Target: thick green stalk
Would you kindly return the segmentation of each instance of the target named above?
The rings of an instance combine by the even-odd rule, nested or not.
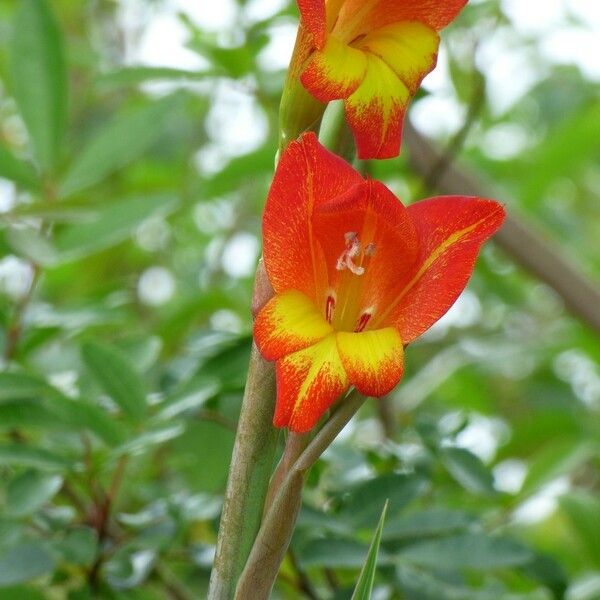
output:
[[[365,397],[354,391],[341,401],[335,411],[289,470],[275,497],[271,506],[266,514],[243,572],[240,577],[235,596],[235,600],[268,600],[282,561],[289,545],[301,504],[301,496],[306,473],[337,436],[365,401]]]
[[[242,571],[260,525],[277,444],[278,432],[272,425],[275,402],[275,388],[274,365],[264,360],[253,343],[244,396],[239,420],[218,536],[215,560],[211,575],[208,600],[231,600],[234,595],[237,580]],[[252,309],[256,312],[272,293],[261,263],[258,269]]]

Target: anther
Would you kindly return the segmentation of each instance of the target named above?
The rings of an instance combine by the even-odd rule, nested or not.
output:
[[[354,332],[358,333],[364,331],[374,312],[370,309],[361,314],[361,315],[357,322]]]
[[[345,232],[344,237],[347,248],[350,248],[354,243],[358,241],[358,234],[355,232]]]
[[[373,241],[365,247],[364,254],[365,257],[371,257],[375,255],[376,251],[376,245]]]
[[[326,315],[326,319],[328,323],[332,323],[334,310],[335,310],[336,300],[334,294],[329,294],[326,300],[326,306],[325,311]]]
[[[346,232],[344,237],[346,248],[337,260],[336,265],[336,270],[343,270],[347,268],[353,273],[357,275],[362,275],[364,272],[364,268],[355,264],[353,261],[354,258],[360,255],[361,248],[359,239],[356,232]]]

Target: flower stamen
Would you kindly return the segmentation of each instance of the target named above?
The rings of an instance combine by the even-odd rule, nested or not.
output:
[[[362,266],[355,264],[354,259],[360,255],[361,249],[360,241],[356,232],[347,232],[344,236],[346,247],[336,262],[336,269],[341,271],[342,270],[349,269],[354,275],[363,275],[365,270]]]
[[[326,301],[325,314],[327,322],[331,324],[333,319],[334,312],[336,303],[335,295],[331,292],[327,297]]]
[[[354,332],[357,333],[364,331],[368,323],[373,315],[373,309],[369,309],[363,312],[357,322]]]

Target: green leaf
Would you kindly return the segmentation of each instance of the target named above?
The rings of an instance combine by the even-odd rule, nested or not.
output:
[[[139,454],[153,447],[174,439],[182,435],[185,430],[184,425],[179,422],[175,422],[150,429],[131,439],[121,446],[115,449],[115,455],[130,454]]]
[[[214,70],[200,71],[196,71],[167,67],[139,66],[126,67],[103,74],[99,77],[98,83],[104,85],[134,85],[151,81],[162,80],[173,81],[177,80],[190,81],[200,81],[218,76],[218,72]]]
[[[573,472],[580,466],[585,463],[593,456],[599,453],[598,447],[586,439],[572,438],[553,440],[534,455],[519,496],[527,496],[537,491],[540,487],[562,475]]]
[[[31,586],[11,586],[8,588],[3,588],[3,590],[5,597],[11,600],[49,600],[49,598],[41,591]]]
[[[600,499],[582,491],[573,491],[563,496],[558,500],[561,508],[568,516],[583,546],[591,559],[592,563],[595,568],[600,569]]]
[[[116,445],[122,442],[125,436],[122,426],[113,419],[102,409],[83,399],[70,399],[40,378],[27,373],[15,372],[0,373],[0,427],[30,425],[48,428],[64,427],[86,428],[109,445]]]
[[[78,429],[81,428],[86,428],[109,446],[115,446],[123,442],[126,434],[121,424],[117,422],[101,408],[83,399],[75,400],[65,397],[56,398],[48,405],[53,414],[66,426]]]
[[[564,598],[569,584],[568,576],[560,562],[554,557],[549,555],[536,552],[534,555],[533,560],[521,568],[524,574],[540,582],[547,588],[553,592],[553,597],[559,600]]]
[[[32,542],[26,542],[13,546],[0,551],[0,587],[4,587],[28,581],[52,572],[55,567],[55,563],[54,559],[44,545]]]
[[[96,531],[90,527],[78,527],[78,528],[68,531],[63,539],[54,544],[54,548],[61,554],[65,561],[80,566],[91,566],[95,560],[98,550],[98,536]]]
[[[13,155],[4,145],[0,144],[0,177],[8,179],[27,188],[35,189],[38,184],[36,174],[32,166],[27,162],[20,160]]]
[[[342,508],[339,517],[345,519],[359,527],[371,527],[375,525],[380,514],[377,507],[382,505],[388,499],[390,516],[397,514],[417,496],[423,488],[424,482],[421,478],[412,475],[396,474],[389,474],[365,482],[349,490],[349,500]]]
[[[361,543],[351,539],[324,538],[309,541],[300,548],[299,556],[302,567],[305,568],[317,567],[322,568],[336,568],[357,569],[362,568],[369,550],[366,544]],[[390,557],[384,554],[380,556],[380,564],[390,564]]]
[[[56,250],[53,245],[34,228],[30,227],[22,228],[10,228],[7,232],[7,241],[16,253],[27,258],[38,265],[47,266],[58,264],[59,260]]]
[[[421,538],[447,535],[469,527],[474,521],[473,517],[462,511],[452,510],[441,508],[430,509],[412,513],[394,520],[389,520],[382,538],[386,540],[399,540],[409,538]]]
[[[62,485],[63,479],[60,475],[54,475],[31,470],[28,470],[14,478],[8,485],[6,495],[6,505],[7,511],[11,516],[20,517],[34,513],[46,503],[53,498]]]
[[[121,243],[129,237],[134,229],[151,216],[166,215],[174,211],[179,204],[179,199],[172,194],[148,194],[143,196],[127,198],[105,204],[101,207],[94,207],[94,212],[88,214],[89,218],[81,223],[70,224],[60,229],[56,234],[52,242],[40,235],[39,230],[32,228],[10,228],[7,233],[8,241],[15,252],[43,266],[55,266],[78,259]]]
[[[495,493],[493,476],[480,459],[475,455],[464,448],[452,447],[445,447],[440,449],[440,457],[443,464],[454,479],[468,491],[477,494],[489,495]]]
[[[170,446],[172,454],[170,464],[180,476],[184,477],[188,485],[197,491],[203,491],[213,493],[222,492],[225,486],[234,443],[234,433],[226,429],[222,425],[207,421],[189,421],[183,434],[176,438]],[[201,465],[198,458],[202,456]]]
[[[12,208],[7,214],[11,219],[21,219],[25,220],[35,217],[48,221],[63,222],[75,222],[79,223],[92,221],[97,219],[98,208],[105,206],[105,202],[98,206],[90,205],[89,202],[82,202],[80,198],[53,203],[49,203],[45,200],[35,202],[18,204]]]
[[[360,573],[358,581],[351,600],[370,600],[376,572],[377,564],[377,559],[388,503],[386,501],[376,530],[373,537],[366,560]]]
[[[57,233],[54,240],[57,257],[61,262],[76,259],[97,251],[113,246],[127,239],[133,230],[149,217],[169,214],[178,206],[179,200],[172,194],[148,194],[141,196],[131,197],[106,204],[97,211],[94,219],[84,223],[80,223],[67,226]]]
[[[6,401],[0,402],[0,429],[5,430],[10,430],[14,428],[40,428],[46,430],[59,429],[64,427],[59,418],[54,414],[40,402],[27,400],[17,400],[15,401]]]
[[[64,458],[46,450],[22,444],[5,444],[0,446],[0,465],[22,466],[34,468],[46,471],[64,471],[71,468],[71,463]]]
[[[59,195],[64,197],[84,189],[101,181],[111,173],[138,158],[153,146],[168,129],[169,121],[180,105],[183,97],[177,93],[160,100],[149,102],[143,106],[120,114],[101,128],[83,148],[67,173],[59,188]]]
[[[546,134],[538,148],[529,153],[529,160],[524,164],[523,175],[524,183],[521,201],[525,204],[540,202],[545,197],[544,192],[551,183],[560,177],[572,177],[577,174],[577,170],[594,160],[600,146],[600,107],[596,102],[582,110],[576,111],[569,117],[562,120],[560,126]],[[568,147],[569,151],[565,152]]]
[[[497,585],[490,586],[492,589],[470,588],[466,587],[458,581],[453,581],[441,575],[437,577],[432,573],[405,565],[400,565],[397,570],[397,576],[405,593],[402,597],[421,600],[546,600],[548,597],[546,593],[539,594],[535,593],[518,594],[506,592]]]
[[[166,399],[161,406],[161,411],[155,416],[159,420],[170,420],[184,412],[196,410],[205,404],[209,399],[213,397],[220,391],[221,387],[218,381],[212,378],[203,378],[201,377],[195,384],[193,389],[186,389],[184,392],[180,392]]]
[[[15,400],[34,399],[49,394],[54,396],[60,394],[41,379],[28,373],[14,372],[4,372],[0,374],[0,402],[8,400]]]
[[[139,421],[143,416],[147,408],[144,382],[123,353],[112,345],[89,341],[82,345],[82,357],[90,372],[102,388],[122,410],[124,414],[134,421]]]
[[[21,0],[14,22],[10,56],[11,75],[15,100],[29,133],[35,154],[42,168],[47,171],[52,171],[58,162],[67,111],[67,77],[61,33],[55,20],[45,0]]]
[[[491,537],[481,534],[466,534],[447,538],[422,542],[412,545],[401,551],[399,556],[401,560],[418,566],[436,569],[458,569],[467,568],[481,570],[522,566],[533,559],[532,552],[520,544],[507,538]]]
[[[216,378],[219,380],[224,390],[240,390],[244,388],[246,380],[251,342],[251,338],[244,337],[239,339],[235,345],[224,348],[221,352],[210,358],[200,367],[199,372],[202,376],[208,376]]]

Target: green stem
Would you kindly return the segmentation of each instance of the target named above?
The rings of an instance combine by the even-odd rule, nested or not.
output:
[[[348,162],[352,163],[355,156],[355,145],[353,136],[345,118],[344,105],[342,100],[330,102],[323,117],[319,133],[319,141],[332,152],[343,158]]]
[[[333,441],[367,399],[354,390],[339,403],[338,407],[293,465],[289,471],[264,519],[245,567],[240,577],[235,596],[235,600],[268,600],[282,561],[288,548],[301,504],[301,496],[306,473]]]
[[[274,364],[264,360],[253,343],[246,386],[239,419],[218,537],[215,561],[211,575],[208,600],[232,600],[236,583],[245,563],[260,525],[278,438],[278,431],[272,425],[276,394],[275,387]],[[272,294],[262,264],[258,267],[253,308],[255,314]]]
[[[263,514],[266,514],[272,505],[275,498],[279,490],[287,475],[299,457],[306,448],[311,439],[311,434],[298,434],[289,432],[283,454],[271,478],[265,503]]]

